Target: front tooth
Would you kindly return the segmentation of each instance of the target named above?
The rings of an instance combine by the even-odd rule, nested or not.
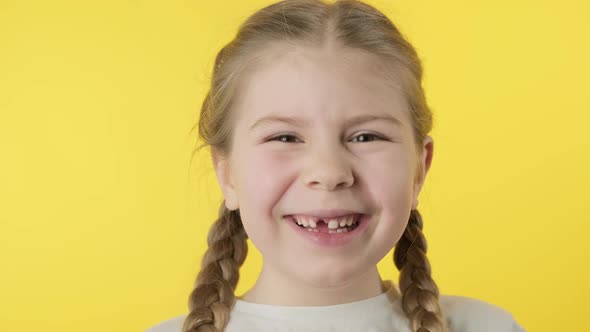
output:
[[[317,225],[315,220],[311,219],[309,219],[309,226],[313,227],[311,228],[316,228]]]
[[[328,228],[330,229],[334,229],[338,228],[339,223],[338,222],[336,219],[330,219],[328,223]]]

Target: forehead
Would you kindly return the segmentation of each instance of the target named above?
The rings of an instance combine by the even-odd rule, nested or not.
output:
[[[407,108],[403,93],[401,79],[395,75],[395,69],[373,54],[353,49],[316,49],[289,45],[282,48],[276,47],[263,54],[241,79],[234,106],[238,123],[248,125],[257,119],[269,114],[303,117],[313,119],[330,119],[336,121],[343,118],[364,114],[382,115],[391,114],[407,124]]]

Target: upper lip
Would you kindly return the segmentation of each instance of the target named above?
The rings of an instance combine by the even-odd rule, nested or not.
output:
[[[360,212],[351,210],[343,209],[322,209],[318,210],[314,210],[305,212],[290,214],[286,216],[300,215],[321,218],[335,218],[349,215],[354,214],[363,214]]]

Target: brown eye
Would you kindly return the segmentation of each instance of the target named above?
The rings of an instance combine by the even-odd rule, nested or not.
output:
[[[287,143],[291,142],[290,139],[298,139],[295,137],[296,136],[284,134],[286,135],[279,135],[271,138],[267,141],[278,141]]]
[[[374,134],[366,133],[362,133],[353,138],[354,139],[352,140],[357,139],[358,142],[363,142],[372,141],[376,139],[380,140],[383,139],[379,136]]]

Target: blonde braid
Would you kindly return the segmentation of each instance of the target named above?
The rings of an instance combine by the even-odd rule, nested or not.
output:
[[[447,328],[439,305],[439,290],[431,275],[431,267],[426,256],[427,248],[426,240],[422,232],[423,222],[419,210],[412,210],[410,216],[408,224],[393,253],[393,259],[396,266],[400,271],[399,283],[402,296],[402,308],[410,320],[412,332],[446,332]]]
[[[208,249],[202,258],[201,269],[196,280],[195,287],[189,296],[189,307],[190,311],[183,324],[182,332],[222,332],[229,321],[230,312],[235,302],[235,296],[234,292],[239,278],[239,269],[245,260],[248,251],[247,242],[247,236],[240,217],[239,210],[228,210],[223,202],[220,209],[218,220],[212,225],[208,235]]]

